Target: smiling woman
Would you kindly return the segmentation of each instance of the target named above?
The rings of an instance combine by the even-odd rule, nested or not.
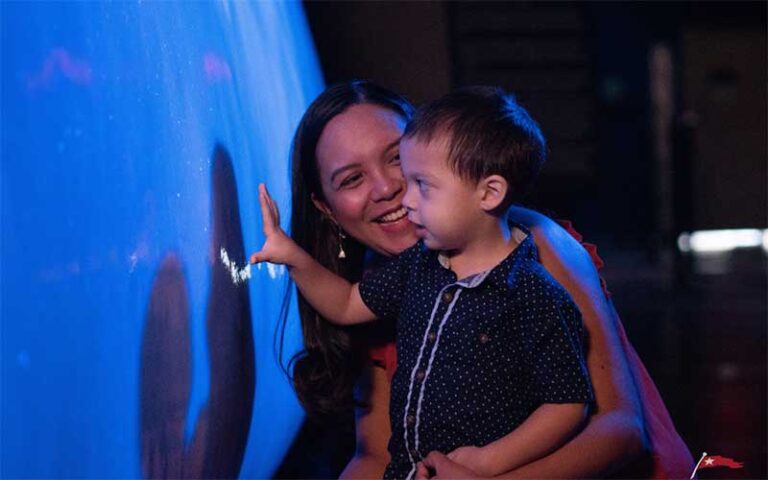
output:
[[[406,213],[400,202],[405,190],[405,183],[400,170],[399,141],[405,127],[405,119],[400,115],[381,106],[370,104],[358,104],[350,107],[343,113],[333,118],[326,126],[318,142],[316,152],[321,185],[321,195],[313,195],[313,204],[348,234],[381,254],[392,255],[413,244],[416,239],[413,226],[406,218]]]
[[[405,188],[399,164],[398,143],[413,108],[402,98],[369,82],[350,82],[331,87],[315,100],[304,115],[295,135],[292,153],[292,187],[291,236],[303,248],[328,269],[354,281],[362,276],[363,259],[368,241],[372,250],[383,255],[396,254],[416,241],[414,226],[406,219],[401,203]],[[300,400],[309,414],[315,416],[332,415],[353,407],[352,391],[367,357],[366,340],[322,319],[300,295],[298,303],[304,337],[304,349],[291,359],[293,381]],[[385,334],[379,341],[386,342],[392,338]],[[289,325],[284,315],[283,333]]]

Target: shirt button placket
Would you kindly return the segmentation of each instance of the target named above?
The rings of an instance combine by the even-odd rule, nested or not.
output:
[[[447,312],[449,306],[455,295],[453,291],[446,289],[441,295],[441,301],[435,313],[434,324],[431,331],[427,332],[427,339],[431,346],[429,350],[435,347],[434,343],[437,339],[437,330],[438,326]],[[414,377],[413,394],[416,398],[420,395],[421,390],[425,388],[426,370],[431,356],[428,352],[420,361]],[[409,438],[411,446],[415,444],[416,432],[416,419],[417,413],[416,405],[412,405],[406,417],[406,436]],[[410,452],[414,460],[420,460],[421,457],[416,449],[412,448]]]
[[[454,294],[451,290],[447,290],[442,294],[442,299],[445,304],[448,304],[452,301]]]

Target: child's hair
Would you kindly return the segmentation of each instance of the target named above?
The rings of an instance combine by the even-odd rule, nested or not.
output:
[[[512,95],[497,87],[474,86],[460,89],[424,105],[417,110],[405,129],[404,137],[429,142],[437,137],[447,135],[449,150],[448,165],[461,178],[476,182],[490,175],[497,174],[506,179],[509,185],[507,194],[499,209],[502,213],[513,203],[520,201],[530,190],[542,167],[546,157],[546,142],[538,125]]]

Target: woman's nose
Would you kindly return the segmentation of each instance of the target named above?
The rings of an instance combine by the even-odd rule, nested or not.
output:
[[[401,176],[397,177],[386,172],[382,172],[375,177],[373,186],[372,197],[374,201],[382,201],[391,200],[401,193],[404,187],[404,182]]]

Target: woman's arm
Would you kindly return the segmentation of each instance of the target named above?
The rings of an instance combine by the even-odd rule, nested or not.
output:
[[[509,478],[595,478],[610,475],[645,452],[645,435],[640,401],[619,338],[616,326],[618,317],[610,301],[605,297],[596,268],[590,256],[570,234],[549,218],[526,209],[515,208],[512,214],[513,218],[530,227],[539,251],[541,263],[553,277],[565,287],[580,308],[589,338],[588,342],[587,365],[593,386],[597,408],[583,431],[562,447],[548,456],[508,473]]]
[[[368,368],[360,382],[359,388],[367,392],[366,402],[369,408],[359,408],[356,415],[356,453],[342,473],[340,479],[363,479],[382,478],[390,457],[387,448],[390,435],[389,410],[390,384],[384,369],[375,366]]]
[[[579,430],[586,417],[586,405],[574,403],[545,403],[533,411],[523,423],[504,436],[481,447],[465,446],[451,451],[446,457],[483,476],[495,476],[530,463],[545,456],[561,446]]]

